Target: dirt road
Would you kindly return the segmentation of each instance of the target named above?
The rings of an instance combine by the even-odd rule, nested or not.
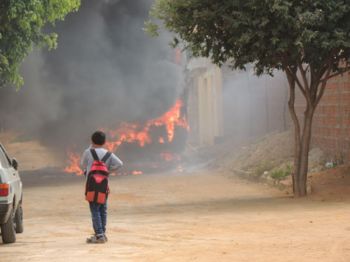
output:
[[[25,189],[25,232],[18,236],[17,243],[12,245],[0,245],[0,262],[31,261],[85,261],[212,261],[216,262],[221,261],[300,261],[350,261],[350,201],[337,201],[295,200],[285,196],[283,192],[276,191],[264,185],[256,184],[220,173],[206,172],[197,172],[189,174],[163,174],[115,177],[111,179],[112,194],[109,201],[108,233],[109,243],[102,245],[85,245],[85,238],[92,233],[87,203],[83,199],[83,181],[76,179],[70,184],[55,185],[55,181],[47,177],[38,181]]]

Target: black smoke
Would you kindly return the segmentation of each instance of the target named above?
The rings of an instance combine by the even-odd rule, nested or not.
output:
[[[80,145],[88,142],[91,132],[98,128],[116,128],[121,121],[136,121],[140,122],[159,116],[171,106],[179,94],[179,88],[181,77],[181,69],[173,62],[174,51],[168,46],[169,38],[165,33],[159,38],[151,38],[142,30],[152,3],[152,0],[121,0],[117,1],[84,0],[79,11],[68,16],[64,22],[59,22],[53,30],[59,34],[58,49],[51,51],[34,51],[25,61],[22,68],[25,84],[17,93],[13,88],[4,88],[0,90],[0,125],[2,129],[18,130],[25,138],[35,138],[47,144],[61,149],[74,144]]]

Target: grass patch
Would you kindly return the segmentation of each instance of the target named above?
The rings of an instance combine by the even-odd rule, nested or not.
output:
[[[255,177],[259,177],[263,175],[265,171],[269,171],[274,167],[273,163],[272,163],[268,161],[262,161],[264,162],[260,162],[258,166],[257,165],[253,173]]]
[[[286,168],[282,169],[279,169],[272,171],[270,175],[273,179],[278,180],[282,180],[286,178],[287,176],[291,175],[292,169],[293,168],[289,165],[287,165]]]

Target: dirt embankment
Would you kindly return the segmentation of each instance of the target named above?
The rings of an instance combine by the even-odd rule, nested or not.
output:
[[[37,141],[33,140],[29,140],[21,141],[19,135],[15,133],[0,133],[0,141],[4,146],[9,153],[10,157],[14,158],[18,161],[20,170],[30,171],[31,170],[36,170],[44,168],[56,168],[60,169],[64,167],[65,163],[62,159],[58,159],[56,155],[50,150],[46,147],[41,144]]]
[[[291,175],[293,163],[294,143],[292,133],[288,131],[286,132],[269,134],[246,146],[231,146],[227,144],[223,146],[216,147],[218,157],[211,161],[211,165],[219,170],[226,171],[250,179],[276,186],[288,195],[292,195],[292,180]],[[309,166],[308,183],[309,197],[317,199],[336,199],[341,200],[350,197],[350,164],[345,164],[339,165],[331,162],[319,148],[311,148],[309,155]]]

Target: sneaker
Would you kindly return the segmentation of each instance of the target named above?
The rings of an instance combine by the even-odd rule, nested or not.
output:
[[[106,235],[104,235],[105,242],[108,242],[108,239]]]
[[[94,235],[92,236],[91,237],[86,239],[86,243],[93,244],[102,244],[106,242],[106,240],[104,236],[102,236],[98,237]]]

